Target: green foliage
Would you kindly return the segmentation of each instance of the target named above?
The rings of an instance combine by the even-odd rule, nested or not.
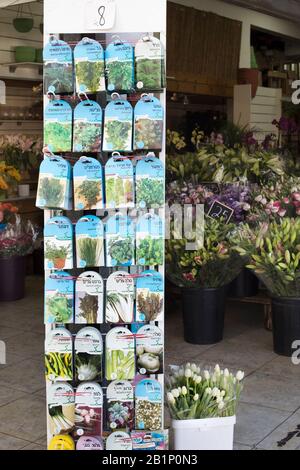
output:
[[[56,259],[66,259],[71,249],[71,245],[67,246],[58,246],[53,243],[49,242],[46,242],[45,253],[45,258],[51,261],[53,261]]]
[[[71,139],[72,137],[72,123],[64,122],[56,122],[44,121],[44,139],[45,145],[51,145],[53,152],[66,152],[71,151],[72,143]]]
[[[144,259],[145,261],[144,265],[148,266],[161,265],[163,264],[164,250],[164,240],[161,238],[154,238],[149,236],[144,239],[140,240],[137,247],[137,259],[139,260]]]
[[[86,293],[83,298],[80,298],[79,309],[79,316],[83,318],[86,322],[88,324],[96,324],[97,322],[98,308],[99,307],[98,296],[92,295],[90,295]]]
[[[150,90],[161,89],[162,85],[162,59],[142,59],[136,61],[136,82],[143,82],[143,89]]]
[[[108,251],[110,256],[112,260],[116,261],[118,265],[123,265],[131,261],[133,257],[134,253],[133,242],[132,238],[129,237],[121,239],[118,237],[109,240],[109,244]]]
[[[64,296],[57,296],[53,297],[48,297],[46,301],[47,313],[49,317],[53,317],[55,323],[66,323],[72,320],[73,311],[72,300]]]
[[[149,149],[160,149],[162,144],[163,123],[161,120],[143,119],[138,119],[135,123],[135,148],[140,148],[138,145],[139,142],[144,142],[144,147],[142,148]]]
[[[41,182],[40,180],[39,186],[38,199],[45,201],[45,206],[51,208],[59,208],[63,204],[64,196],[64,187],[60,180],[52,178],[51,179],[47,177],[42,177]]]
[[[154,208],[163,206],[165,201],[164,194],[164,182],[158,179],[142,178],[137,181],[137,187],[136,191],[137,197],[137,202],[138,204],[142,202],[146,203],[146,207],[150,207]]]
[[[118,207],[122,205],[126,205],[133,201],[133,182],[129,180],[124,180],[120,177],[112,177],[106,179],[106,201],[108,205],[114,206]]]
[[[82,182],[77,191],[80,196],[85,199],[86,203],[85,209],[91,209],[96,206],[100,198],[101,192],[101,186],[100,182],[92,180],[86,180]]]
[[[87,61],[77,62],[75,66],[77,82],[81,85],[85,85],[86,89],[86,92],[94,92],[101,91],[100,83],[102,77],[104,77],[104,61],[92,62]]]
[[[44,89],[48,90],[50,86],[54,86],[56,94],[64,93],[68,93],[73,92],[73,69],[72,64],[56,63],[47,63],[44,68]]]
[[[103,243],[101,239],[95,238],[81,238],[77,240],[77,253],[81,261],[85,261],[86,266],[92,267],[96,267],[99,263],[101,252],[103,248]]]
[[[82,146],[81,151],[86,152],[99,152],[101,147],[101,132],[102,128],[101,124],[86,122],[88,123],[80,122],[74,122],[74,149],[76,149],[76,146]]]
[[[132,124],[130,122],[116,121],[110,121],[105,123],[105,132],[107,144],[108,143],[112,145],[112,150],[118,151],[127,150],[128,144],[128,140],[129,134],[132,128]]]
[[[119,91],[121,90],[128,91],[133,88],[133,71],[132,62],[123,62],[115,61],[113,62],[109,62],[106,64],[108,84],[109,86],[110,84],[114,85],[114,89]]]

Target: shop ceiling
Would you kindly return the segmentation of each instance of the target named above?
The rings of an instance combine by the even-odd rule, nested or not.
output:
[[[227,3],[231,3],[254,10],[269,14],[270,15],[300,23],[300,0],[223,0]]]

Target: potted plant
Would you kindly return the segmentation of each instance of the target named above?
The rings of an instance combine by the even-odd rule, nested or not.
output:
[[[0,232],[1,232],[6,228],[7,224],[13,221],[16,213],[18,212],[18,208],[10,203],[8,203],[0,202]]]
[[[187,240],[183,238],[179,239],[178,234],[172,229],[171,239],[167,241],[166,250],[167,275],[171,281],[181,287],[183,307],[184,335],[185,341],[194,344],[213,344],[223,340],[224,318],[226,291],[228,284],[238,275],[245,263],[243,259],[234,249],[233,234],[237,229],[234,224],[225,224],[220,221],[208,218],[205,222],[204,239],[203,245],[191,252],[186,249]]]
[[[255,232],[246,226],[241,234],[241,240],[236,249],[243,256],[250,256],[251,261],[248,266],[266,286],[272,297],[273,338],[274,344],[274,350],[277,354],[290,357],[293,352],[293,342],[300,339],[300,218],[285,218],[280,220],[262,224]]]
[[[67,257],[70,250],[70,246],[58,246],[52,243],[48,242],[47,244],[46,242],[45,253],[45,259],[53,263],[54,270],[55,269],[63,270],[64,269]]]
[[[32,252],[36,234],[35,229],[29,221],[26,225],[22,224],[20,217],[16,214],[14,223],[8,223],[6,227],[0,234],[0,301],[12,301],[22,299],[25,294],[26,256]]]
[[[174,432],[174,444],[175,450],[232,450],[233,444],[234,426],[236,422],[236,411],[243,385],[244,372],[238,371],[235,375],[227,369],[221,370],[217,364],[213,370],[203,370],[195,364],[186,363],[186,365],[172,368],[167,385],[167,400],[172,420],[172,425]]]
[[[31,176],[38,168],[42,152],[42,142],[39,137],[33,138],[23,135],[16,134],[18,135],[4,136],[0,138],[0,157],[4,160],[6,164],[15,167],[20,173],[22,180],[28,180]]]

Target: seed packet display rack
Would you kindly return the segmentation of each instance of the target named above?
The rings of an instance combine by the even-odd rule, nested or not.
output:
[[[133,44],[137,38],[141,37],[149,33],[149,29],[138,29],[137,31],[131,27],[128,34],[123,32],[127,29],[118,30],[114,28],[106,32],[98,33],[84,30],[80,25],[81,31],[76,25],[72,35],[70,32],[65,33],[63,27],[58,31],[58,26],[52,24],[51,19],[47,21],[47,12],[50,0],[46,0],[45,5],[45,26],[46,30],[44,40],[46,45],[52,35],[63,40],[73,47],[78,41],[84,37],[90,37],[96,40],[102,44],[104,49],[111,40],[112,34],[118,34],[123,39]],[[137,276],[146,269],[156,269],[164,278],[164,260],[162,265],[153,267],[146,266],[142,268],[137,266],[112,268],[94,268],[65,270],[75,278],[85,271],[95,271],[101,274],[105,285],[109,275],[114,272],[119,270],[126,271],[134,276]],[[93,326],[101,332],[105,352],[106,335],[109,331],[119,325],[111,324],[106,324],[104,319],[104,323],[96,325],[57,324],[45,325],[46,339],[54,328],[62,326],[69,330],[73,338],[73,346],[76,333],[86,326]],[[59,215],[67,215],[75,224],[85,212],[74,212],[51,210],[44,210],[44,223],[46,224],[50,218]],[[104,394],[103,409],[103,421],[104,439],[113,431],[107,427],[107,409],[106,390],[110,382],[103,378],[101,381],[93,380],[101,385]],[[164,376],[162,372],[161,374],[148,375],[144,377],[155,378],[161,384],[162,390],[162,426],[161,432],[163,432],[164,426],[163,398],[164,394]],[[104,108],[109,98],[109,92],[103,92],[88,97],[98,102]],[[159,38],[165,49],[166,41],[165,28],[160,28],[160,30],[152,30],[152,34]],[[156,91],[152,94],[159,99],[165,111],[166,108],[166,96],[165,89],[162,89],[158,92]],[[89,155],[99,160],[104,165],[112,154],[101,152],[97,154]],[[72,153],[65,154],[57,153],[70,161],[72,165],[79,159],[81,155]],[[163,139],[162,151],[154,153],[161,160],[165,169],[165,137]],[[103,209],[93,213],[105,221],[112,211]],[[158,214],[164,222],[165,218],[165,212],[163,208],[158,209],[152,209],[148,212]],[[137,24],[144,14],[141,3],[144,2],[147,6],[149,1],[139,0],[139,8],[140,12],[137,16]],[[164,335],[164,321],[157,322],[148,322],[148,324],[153,324],[159,327]],[[47,418],[47,426],[48,446],[53,436],[49,428]],[[45,282],[53,275],[54,271],[45,270]],[[166,3],[164,0],[158,2],[165,16]],[[47,106],[50,97],[45,89],[44,106]],[[78,380],[69,381],[75,391],[79,384]],[[126,324],[120,326],[126,326],[134,332],[137,332],[135,325]],[[52,383],[47,379],[47,397],[49,397],[49,389]],[[105,357],[102,357],[102,369],[104,378]],[[118,12],[118,5],[125,0],[116,0],[116,7]],[[137,375],[132,382],[134,389],[137,382]],[[69,99],[72,95],[60,96],[61,99]],[[73,380],[75,375],[74,358],[73,353]],[[73,14],[76,14],[76,5],[73,9]],[[165,136],[165,117],[164,118],[164,130],[163,135]],[[140,91],[136,90],[139,98],[141,95]],[[135,0],[131,0],[127,3],[136,3]],[[139,212],[134,209],[131,215]],[[131,154],[125,152],[122,154],[127,156]],[[140,27],[144,25],[141,19]],[[86,2],[81,2],[81,6]],[[130,209],[126,212],[130,214]],[[124,214],[124,210],[120,211]],[[115,214],[114,210],[111,214]]]

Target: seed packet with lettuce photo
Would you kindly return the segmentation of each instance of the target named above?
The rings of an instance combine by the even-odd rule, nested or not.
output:
[[[121,152],[132,151],[133,114],[133,110],[131,105],[128,101],[124,100],[119,97],[115,98],[113,96],[113,100],[107,105],[105,110],[103,144],[103,151],[108,152],[118,151]]]
[[[133,221],[130,217],[117,214],[117,215],[110,217],[107,222],[105,227],[106,241],[106,265],[109,267],[124,266],[130,266],[134,264],[135,254],[135,237]]]
[[[52,273],[45,282],[45,301],[44,305],[45,315],[44,314],[45,324],[52,324],[56,323],[61,324],[66,324],[73,323],[74,307],[74,281],[70,275],[64,271]]]
[[[146,208],[153,209],[163,207],[165,200],[165,187],[164,168],[162,162],[154,156],[149,155],[137,163],[136,168],[136,198],[137,206],[142,209]]]
[[[109,44],[106,49],[105,55],[105,59],[107,78],[107,88],[109,92],[118,91],[131,91],[134,87],[134,54],[133,47],[129,43],[123,42],[118,38],[117,40]]]
[[[73,152],[83,152],[98,153],[101,149],[102,127],[102,110],[100,106],[97,102],[89,100],[79,102],[74,111],[74,119],[73,142]]]
[[[134,207],[134,169],[131,161],[127,158],[121,158],[119,153],[114,153],[112,158],[109,159],[105,167],[105,178],[106,200],[106,208],[121,209]]]
[[[60,216],[49,219],[45,225],[44,232],[44,246],[45,270],[54,270],[73,269],[73,227],[71,222],[67,217]]]
[[[74,50],[74,55],[76,78],[76,93],[95,93],[105,91],[104,55],[104,51],[101,45],[96,41],[86,37],[81,40],[76,46]]]
[[[136,238],[136,255],[137,265],[142,266],[150,266],[163,265],[164,255],[164,232],[162,219],[158,215],[147,213],[139,218],[137,223]]]
[[[104,266],[104,227],[101,219],[96,216],[90,215],[86,215],[77,222],[75,231],[76,235],[76,246],[77,264],[77,268],[96,267]]]
[[[164,119],[164,110],[159,100],[152,96],[144,94],[134,108],[134,149],[137,150],[145,149],[150,150],[160,150],[162,147]]]
[[[138,90],[143,91],[151,91],[160,90],[165,87],[165,69],[164,50],[161,41],[156,37],[147,35],[141,38],[136,45],[135,50],[136,85]]]
[[[71,180],[71,174],[72,170],[69,162],[61,157],[55,156],[51,157],[45,157],[40,166],[37,194],[36,206],[42,209],[55,209],[70,210],[72,207]]]
[[[50,152],[54,153],[63,152],[72,152],[72,108],[65,100],[52,100],[46,107],[44,113],[44,146],[48,148]]]
[[[106,295],[106,308],[105,319],[106,323],[132,323],[134,320],[134,299],[135,289],[133,277],[124,271],[118,271],[111,274],[107,280]]]
[[[74,89],[73,76],[73,55],[71,47],[67,43],[52,36],[49,43],[45,45],[43,53],[44,67],[44,88],[45,92],[51,92],[55,94],[73,93]]]
[[[99,273],[92,271],[86,271],[77,278],[75,288],[75,324],[103,324],[104,293],[104,286],[102,277]]]

